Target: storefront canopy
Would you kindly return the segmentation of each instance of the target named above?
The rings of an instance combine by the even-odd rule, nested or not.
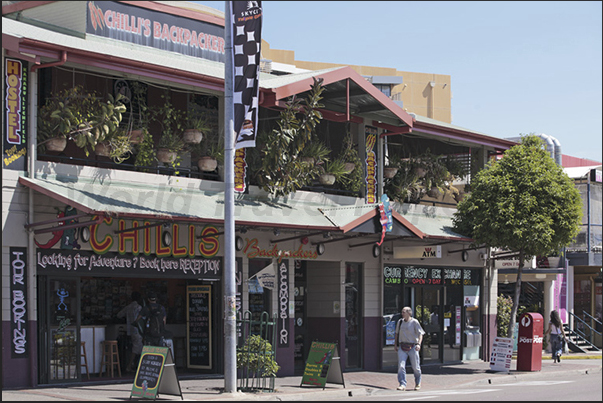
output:
[[[219,225],[224,222],[224,190],[202,190],[179,185],[154,187],[135,183],[115,183],[103,184],[96,181],[58,177],[49,179],[19,177],[19,183],[55,200],[75,208],[81,214],[164,222],[176,222],[205,223]],[[302,197],[279,199],[274,199],[243,194],[235,196],[234,217],[237,226],[276,228],[316,232],[324,231],[347,236],[381,235],[378,205],[346,206],[306,200]],[[452,218],[447,209],[425,206],[392,203],[394,228],[387,237],[408,238],[419,240],[436,239],[464,242],[471,240],[451,231]]]

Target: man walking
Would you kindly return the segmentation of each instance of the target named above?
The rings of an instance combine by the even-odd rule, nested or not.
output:
[[[409,358],[415,379],[415,390],[420,390],[421,386],[421,373],[419,351],[421,347],[421,343],[425,332],[418,321],[412,317],[412,311],[410,307],[404,307],[401,312],[402,317],[398,322],[396,328],[394,349],[398,354],[398,379],[399,385],[397,390],[406,391],[406,362]]]

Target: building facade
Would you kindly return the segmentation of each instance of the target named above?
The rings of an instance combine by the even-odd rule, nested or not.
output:
[[[132,139],[134,124],[143,122],[144,111],[171,105],[189,114],[201,110],[209,121],[210,133],[224,133],[224,19],[192,3],[137,2],[57,2],[43,4],[24,2],[3,3],[3,64],[5,104],[3,154],[3,267],[2,320],[3,336],[3,388],[108,380],[100,364],[102,340],[118,340],[123,361],[129,352],[124,346],[126,323],[115,316],[134,291],[156,293],[168,312],[167,326],[171,349],[180,374],[219,374],[224,372],[224,183],[220,166],[205,172],[197,163],[192,147],[181,152],[177,163],[142,160],[144,140],[119,162],[69,140],[63,151],[53,151],[42,133],[44,107],[64,91],[80,87],[103,98],[125,96],[121,127]],[[260,74],[260,128],[272,129],[290,96],[306,97],[316,78],[327,88],[317,135],[338,153],[345,134],[350,134],[362,162],[362,183],[358,191],[315,183],[285,197],[272,196],[254,182],[252,171],[238,170],[241,188],[235,201],[237,312],[258,317],[265,311],[275,315],[276,353],[282,376],[302,373],[311,341],[338,342],[343,370],[378,370],[392,366],[392,319],[408,304],[429,332],[422,358],[426,364],[469,359],[488,359],[495,321],[495,274],[484,265],[486,249],[470,249],[471,241],[449,230],[456,200],[450,195],[423,194],[415,203],[389,202],[384,196],[385,160],[396,147],[425,149],[484,165],[490,158],[516,144],[418,115],[412,117],[355,70],[343,67],[280,76]],[[166,121],[145,120],[153,148],[160,145]],[[259,273],[274,272],[275,288],[263,286],[257,279]],[[82,341],[86,344],[87,371],[81,363]],[[234,163],[253,163],[237,154]]]

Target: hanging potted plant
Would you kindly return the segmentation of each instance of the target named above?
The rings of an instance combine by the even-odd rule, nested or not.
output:
[[[324,185],[332,185],[339,180],[347,173],[344,161],[339,158],[332,160],[326,160],[321,164],[319,168],[321,172],[318,178],[319,182]]]
[[[54,147],[57,142],[64,146],[68,140],[73,140],[78,147],[83,148],[87,156],[93,151],[97,144],[116,130],[122,119],[122,114],[126,111],[126,107],[121,101],[121,94],[115,100],[109,93],[107,102],[102,100],[95,92],[85,92],[82,86],[76,86],[61,91],[52,95],[38,111],[37,128],[38,145],[43,149],[50,145]]]
[[[224,160],[224,147],[222,139],[217,132],[208,129],[205,133],[204,139],[199,143],[188,146],[192,154],[197,160],[197,165],[200,170],[204,172],[213,172],[217,169],[219,164],[223,164]]]
[[[305,145],[298,155],[300,161],[308,166],[312,166],[323,161],[325,157],[329,155],[331,151],[324,143],[316,139],[315,139],[305,144]]]
[[[394,177],[397,173],[400,168],[402,163],[402,159],[397,154],[391,153],[386,157],[386,163],[383,170],[383,175],[385,179],[390,179]]]
[[[157,161],[170,165],[174,168],[180,163],[181,157],[181,153],[186,150],[186,145],[182,137],[183,132],[185,128],[185,115],[183,111],[176,108],[172,103],[168,92],[160,96],[163,100],[161,105],[149,109],[153,120],[159,123],[162,129],[160,139],[157,145]]]
[[[168,164],[175,168],[178,164],[181,158],[180,153],[185,150],[185,144],[182,138],[178,135],[174,133],[163,132],[159,142],[157,145],[157,161]]]
[[[203,138],[204,133],[208,133],[211,129],[206,115],[200,111],[196,110],[191,110],[193,111],[189,111],[186,117],[186,128],[183,133],[183,139],[185,143],[190,144],[197,144],[201,142]]]
[[[147,86],[143,83],[137,81],[133,81],[128,84],[130,84],[132,96],[131,103],[132,108],[130,115],[130,119],[127,125],[128,130],[127,133],[130,138],[130,142],[135,145],[140,145],[144,141],[145,135],[148,131],[149,119],[149,109],[147,105]]]
[[[354,192],[359,192],[362,188],[365,182],[364,167],[357,150],[357,145],[354,145],[351,133],[348,133],[344,139],[341,152],[339,158],[344,161],[346,173],[339,178],[339,182],[344,189]]]
[[[98,156],[108,157],[116,163],[119,164],[128,159],[133,153],[133,147],[130,135],[123,129],[118,127],[116,130],[104,137],[102,141],[99,141],[95,147],[95,154]]]
[[[155,148],[155,144],[152,136],[145,127],[143,130],[143,139],[141,144],[137,146],[137,151],[135,161],[134,163],[138,170],[145,172],[150,172],[152,167],[154,167],[157,161],[157,157]]]

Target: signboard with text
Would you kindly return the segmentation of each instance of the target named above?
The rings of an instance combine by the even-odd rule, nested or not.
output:
[[[327,382],[341,384],[345,388],[338,350],[337,343],[333,343],[314,341],[311,345],[300,386],[325,387]]]
[[[131,391],[130,399],[133,397],[149,399],[156,399],[159,393],[182,396],[181,390],[176,373],[174,361],[169,347],[144,346]]]

